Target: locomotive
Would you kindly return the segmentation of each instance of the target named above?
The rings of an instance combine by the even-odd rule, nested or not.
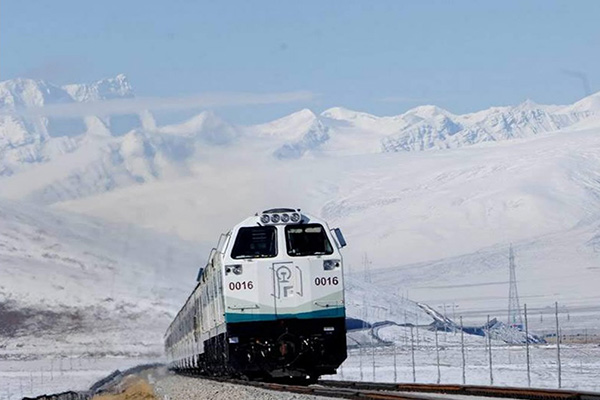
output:
[[[219,376],[230,376],[256,380],[292,379],[311,383],[316,381],[320,375],[333,374],[346,358],[346,338],[343,266],[340,250],[346,243],[340,229],[330,229],[325,221],[303,213],[298,209],[278,208],[264,211],[246,219],[221,236],[216,247],[212,249],[206,265],[199,270],[195,288],[165,333],[165,350],[171,368],[189,373]]]

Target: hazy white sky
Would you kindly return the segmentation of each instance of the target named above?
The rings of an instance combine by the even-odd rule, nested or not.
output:
[[[137,95],[148,97],[197,96],[207,92],[229,92],[268,93],[305,91],[317,95],[286,104],[229,107],[217,111],[236,122],[259,122],[305,107],[318,112],[333,106],[343,106],[383,115],[397,114],[417,105],[436,104],[458,113],[473,111],[495,105],[514,104],[529,98],[541,103],[569,103],[584,96],[588,86],[591,91],[600,90],[600,2],[596,1],[341,1],[153,1],[5,0],[0,3],[0,80],[27,77],[46,79],[59,84],[91,81],[121,73],[127,74]]]

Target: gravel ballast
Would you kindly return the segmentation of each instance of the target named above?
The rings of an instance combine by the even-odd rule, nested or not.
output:
[[[194,400],[199,399],[222,400],[322,400],[331,399],[326,397],[272,391],[249,386],[236,385],[197,378],[178,375],[164,369],[158,369],[148,375],[149,381],[153,386],[157,397],[162,400]]]

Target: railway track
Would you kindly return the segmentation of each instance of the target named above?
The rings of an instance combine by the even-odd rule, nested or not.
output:
[[[493,398],[504,398],[530,400],[600,400],[600,393],[565,390],[480,386],[449,384],[402,384],[344,381],[320,381],[316,384],[307,386],[297,385],[213,378],[218,381],[248,386],[253,386],[269,390],[347,399],[400,400],[464,399],[464,396],[469,396]]]

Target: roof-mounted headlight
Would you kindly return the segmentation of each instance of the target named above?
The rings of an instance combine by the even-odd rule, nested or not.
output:
[[[300,221],[301,217],[299,213],[295,212],[293,213],[292,213],[290,218],[292,223],[293,222],[296,223]]]
[[[280,215],[278,214],[274,214],[269,218],[271,218],[271,222],[276,223],[278,223],[280,220]]]
[[[291,217],[287,214],[282,214],[281,217],[281,222],[285,223],[289,222],[290,218]]]
[[[263,214],[260,219],[261,223],[266,224],[270,222],[270,218],[269,215],[265,214]]]

